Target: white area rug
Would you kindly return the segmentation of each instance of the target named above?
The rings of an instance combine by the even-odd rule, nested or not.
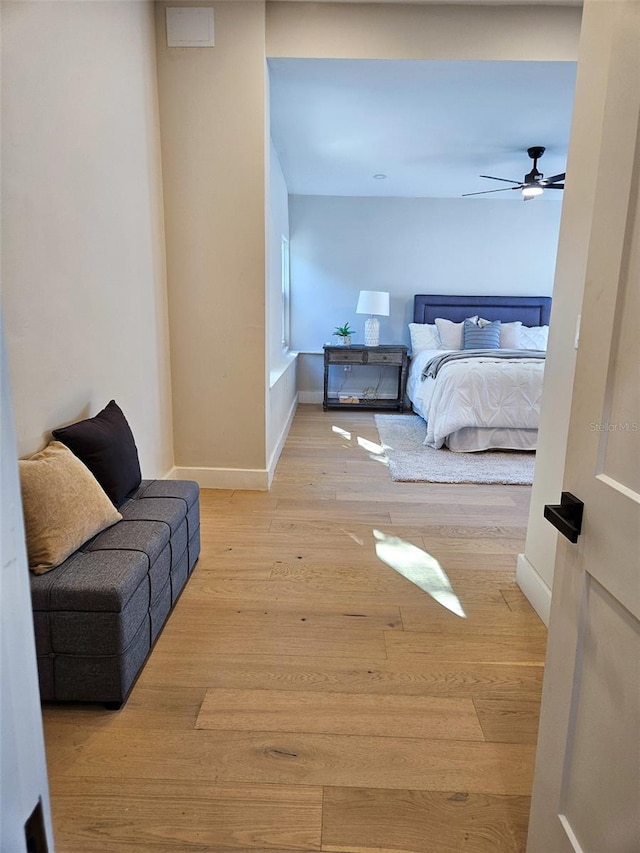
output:
[[[533,483],[535,453],[523,451],[486,451],[474,453],[456,453],[446,449],[435,450],[423,444],[426,433],[426,424],[420,417],[413,415],[375,414],[375,421],[388,464],[392,480],[408,482],[525,484]]]

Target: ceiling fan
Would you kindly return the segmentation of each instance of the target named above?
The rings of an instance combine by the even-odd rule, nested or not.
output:
[[[497,189],[463,194],[463,197],[511,190],[521,190],[523,201],[530,200],[537,196],[542,194],[545,189],[564,189],[564,181],[567,173],[558,174],[546,179],[543,174],[537,170],[537,163],[545,151],[545,147],[535,146],[527,149],[528,156],[533,160],[533,166],[530,172],[526,174],[522,182],[485,175],[479,177],[515,184],[512,187]]]

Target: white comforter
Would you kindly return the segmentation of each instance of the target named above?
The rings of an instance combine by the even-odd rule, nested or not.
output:
[[[538,429],[544,362],[539,359],[500,360],[486,356],[459,360],[445,365],[440,371],[436,379],[420,379],[422,371],[431,357],[442,354],[442,350],[425,350],[412,357],[407,391],[415,410],[427,421],[427,434],[424,444],[436,448],[441,448],[450,434],[467,427],[497,429]]]

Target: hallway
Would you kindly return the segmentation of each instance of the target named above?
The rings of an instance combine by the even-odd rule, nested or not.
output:
[[[523,550],[531,487],[392,483],[375,447],[379,439],[371,412],[331,411],[300,405],[270,492],[202,491],[202,556],[124,709],[117,713],[90,706],[46,706],[44,718],[57,853],[272,853],[322,851],[349,853],[524,853],[547,631],[514,583],[516,555]],[[468,618],[457,617],[376,557],[374,532],[408,542],[438,558]]]

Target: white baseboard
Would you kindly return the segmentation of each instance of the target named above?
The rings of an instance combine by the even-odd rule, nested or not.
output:
[[[283,449],[293,421],[298,404],[298,395],[296,394],[279,438],[274,449],[268,464],[268,488],[270,487],[277,465],[279,459]]]
[[[268,491],[269,485],[269,472],[265,469],[238,469],[216,468],[174,467],[170,473],[168,479],[184,479],[196,481],[201,488],[215,489]]]
[[[517,559],[516,576],[516,582],[544,623],[548,628],[551,606],[551,591],[547,585],[524,554],[519,554]]]
[[[298,395],[298,402],[301,404],[322,404],[324,396],[322,391],[301,391]]]

